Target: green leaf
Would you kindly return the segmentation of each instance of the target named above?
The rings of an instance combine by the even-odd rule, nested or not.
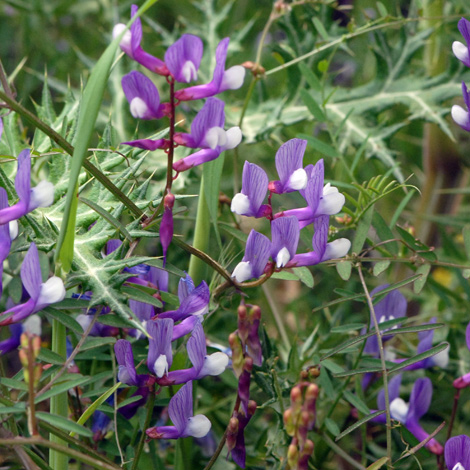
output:
[[[81,325],[73,318],[69,315],[63,312],[56,309],[56,305],[53,307],[47,307],[43,310],[46,314],[49,319],[54,319],[61,323],[66,327],[78,335],[82,335],[84,331]]]
[[[298,277],[299,280],[309,288],[313,288],[314,286],[314,280],[313,276],[311,272],[307,267],[303,266],[304,267],[294,267],[293,270],[294,274]]]
[[[53,387],[41,395],[35,398],[34,404],[38,404],[52,397],[69,390],[79,386],[89,381],[89,377],[79,377],[56,384],[52,386]],[[51,422],[50,424],[55,424]]]
[[[347,429],[336,436],[335,441],[337,441],[341,439],[362,425],[375,418],[385,413],[385,410],[379,410],[366,416],[362,418],[352,425],[347,428]]]
[[[463,229],[463,235],[465,250],[467,257],[467,259],[470,259],[470,225],[466,225]]]
[[[121,291],[127,295],[132,299],[145,303],[152,305],[160,309],[163,305],[162,302],[158,299],[154,297],[137,286],[122,286]]]
[[[40,421],[44,421],[60,429],[68,431],[72,431],[77,434],[90,438],[93,437],[93,432],[89,429],[82,426],[73,421],[58,415],[46,412],[36,412],[36,416]]]
[[[357,375],[368,373],[371,373],[382,372],[382,368],[380,367],[369,367],[365,368],[361,368],[343,372],[341,373],[336,373],[332,375],[337,378],[342,378]]]
[[[404,368],[410,365],[412,365],[420,361],[438,354],[448,348],[449,344],[446,342],[444,342],[426,351],[400,363],[390,369],[389,373],[395,372]]]
[[[378,236],[382,242],[395,239],[396,238],[393,233],[390,229],[381,215],[376,211],[373,216],[372,220],[372,224],[376,231]],[[396,241],[381,245],[388,250],[391,254],[396,255],[398,254],[398,245]]]
[[[334,375],[339,374],[344,372],[344,369],[339,365],[332,361],[328,359],[321,361],[322,366],[323,366],[333,373]]]
[[[352,324],[347,324],[331,328],[330,331],[332,333],[342,333],[351,332],[356,330],[361,329],[366,327],[366,325],[362,323],[350,323]]]
[[[382,468],[388,461],[388,457],[384,456],[369,466],[368,465],[367,470],[378,470]]]
[[[62,365],[65,363],[65,359],[63,358],[58,354],[48,349],[42,348],[41,349],[38,356],[39,360],[46,363],[58,365]]]
[[[19,403],[14,406],[0,406],[0,415],[3,414],[15,414],[24,413],[26,412],[25,403],[21,402],[22,403]]]
[[[352,262],[350,261],[341,261],[337,263],[336,264],[336,269],[341,278],[345,281],[349,280],[350,276],[351,276],[352,266]]]
[[[0,383],[8,388],[10,388],[24,391],[28,391],[28,385],[23,381],[8,378],[4,377],[0,377]]]
[[[347,390],[346,389],[343,393],[343,397],[354,407],[358,409],[361,413],[365,414],[369,414],[371,412],[370,411],[366,404],[356,395]]]
[[[99,315],[96,321],[102,324],[114,327],[121,328],[131,328],[134,326],[130,322],[112,313],[108,314],[102,315]]]
[[[300,89],[300,93],[302,100],[312,115],[317,121],[322,122],[326,121],[325,115],[323,111],[309,92],[304,89]]]
[[[325,424],[327,428],[333,436],[337,436],[340,434],[340,430],[338,426],[335,421],[330,418],[325,418]]]
[[[364,215],[360,220],[357,227],[355,237],[352,246],[351,253],[359,254],[362,249],[367,237],[371,224],[374,211],[374,206],[371,206],[364,214]]]
[[[80,350],[80,351],[84,351],[96,348],[107,345],[115,344],[116,342],[116,338],[112,337],[88,337],[82,346]]]
[[[416,274],[420,274],[421,276],[420,278],[415,281],[413,286],[413,290],[415,294],[419,294],[422,290],[426,282],[431,269],[431,265],[429,264],[423,264],[416,270]]]
[[[307,140],[309,145],[310,145],[317,151],[329,157],[334,158],[339,158],[339,153],[335,148],[321,140],[311,136],[304,134],[298,134],[298,137]]]
[[[375,263],[373,270],[373,274],[374,276],[378,276],[386,270],[390,265],[390,261],[386,260],[384,261],[380,261]]]
[[[302,62],[298,64],[301,73],[311,88],[316,91],[321,91],[322,87],[321,83],[317,77],[314,73],[311,68],[310,68],[303,62]]]

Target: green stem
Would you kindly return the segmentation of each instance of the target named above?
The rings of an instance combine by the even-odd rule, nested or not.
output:
[[[205,197],[204,182],[204,176],[201,180],[198,205],[193,247],[204,253],[208,252],[210,231],[210,215],[208,205]],[[195,285],[198,285],[206,276],[206,264],[199,258],[193,255],[190,257],[189,271],[188,269],[189,274],[193,280]]]
[[[66,357],[67,353],[66,348],[66,329],[64,325],[54,319],[52,326],[52,351],[58,354],[62,357]],[[67,418],[68,414],[68,401],[67,392],[63,392],[52,397],[51,396],[50,409],[51,414],[55,414]],[[49,458],[49,465],[54,470],[68,470],[68,455],[57,450],[57,448],[51,447]],[[67,443],[53,434],[50,434],[50,439],[51,443],[55,443],[67,448]]]

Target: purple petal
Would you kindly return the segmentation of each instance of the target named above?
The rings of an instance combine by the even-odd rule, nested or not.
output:
[[[106,254],[108,255],[112,253],[122,246],[122,241],[118,239],[111,239],[107,242],[106,247]]]
[[[149,390],[148,386],[143,386],[145,387],[140,387],[130,396],[133,397],[141,395],[140,399],[127,405],[120,407],[118,411],[123,416],[128,420],[132,418],[137,412],[140,407],[145,405],[147,401],[149,394]]]
[[[390,404],[394,399],[399,398],[399,391],[401,383],[402,374],[398,374],[390,380],[388,384],[389,396]],[[377,401],[378,409],[381,410],[385,409],[385,396],[383,388],[379,393],[377,397]]]
[[[131,114],[136,118],[149,120],[150,119],[160,119],[163,115],[160,105],[160,99],[158,91],[156,87],[150,79],[141,73],[136,71],[133,71],[122,78],[122,86],[126,97],[130,105]]]
[[[24,259],[21,269],[21,279],[24,287],[32,299],[36,302],[39,297],[41,288],[42,280],[37,246],[32,242],[31,245]]]
[[[418,422],[414,420],[410,421],[407,420],[406,426],[409,431],[421,442],[428,438],[429,438],[429,434],[420,426]],[[437,455],[441,455],[444,450],[441,444],[433,438],[427,442],[425,446],[429,451]]]
[[[409,406],[409,411],[407,417],[407,424],[409,420],[417,422],[428,410],[431,402],[432,396],[432,384],[430,379],[426,377],[417,379],[415,383],[410,397]]]
[[[404,317],[406,315],[407,305],[406,299],[400,291],[395,290],[390,292],[380,301],[374,306],[375,315],[379,323],[393,319]],[[388,284],[376,287],[371,293],[372,297],[389,286]],[[371,326],[373,323],[371,318],[371,320]]]
[[[138,385],[138,380],[137,373],[135,367],[133,354],[132,347],[129,341],[121,339],[115,343],[114,348],[116,359],[119,365],[119,369],[118,380],[128,385]]]
[[[188,420],[193,414],[192,387],[192,382],[190,381],[183,386],[173,397],[170,401],[168,410],[170,419],[173,423],[181,436],[183,434],[186,428]]]
[[[146,150],[153,151],[157,149],[164,148],[166,144],[166,140],[164,139],[159,139],[155,140],[149,139],[139,139],[132,141],[122,142],[122,144],[131,146],[139,148]]]
[[[470,46],[470,22],[464,18],[461,18],[458,23],[458,28],[460,32],[464,38],[467,43],[467,46]]]
[[[149,341],[149,347],[147,365],[150,370],[159,377],[164,375],[159,371],[155,370],[155,365],[160,356],[165,356],[166,358],[167,369],[171,368],[172,360],[172,349],[171,345],[174,323],[172,319],[161,319],[159,318],[155,321],[149,321],[147,324],[147,330],[151,338]]]
[[[204,361],[206,354],[207,356],[206,340],[202,325],[201,325],[200,320],[195,326],[191,336],[188,340],[187,344],[187,348],[188,356],[197,373],[201,371],[204,365]]]
[[[206,282],[202,281],[181,303],[178,309],[176,314],[177,320],[182,320],[187,317],[191,315],[202,315],[208,312],[210,297],[210,291],[208,286]]]
[[[462,93],[467,110],[468,111],[470,111],[470,94],[465,82],[462,82]]]
[[[151,267],[148,274],[148,278],[149,282],[156,286],[157,286],[158,290],[162,292],[168,292],[168,286],[169,276],[166,270],[155,267]]]
[[[466,341],[467,347],[470,351],[470,323],[469,323],[466,328]]]
[[[218,149],[203,149],[199,151],[179,160],[173,164],[173,169],[178,172],[182,172],[194,167],[216,159],[220,155],[221,151]]]
[[[35,300],[31,298],[26,302],[8,309],[0,316],[0,326],[4,326],[19,322],[23,320],[32,314],[36,305]]]
[[[271,242],[267,237],[253,230],[252,229],[248,237],[243,261],[248,261],[251,266],[252,277],[258,278],[263,274],[271,252]]]
[[[280,177],[280,181],[283,187],[282,192],[288,192],[294,190],[286,187],[292,174],[297,170],[301,169],[303,164],[303,156],[308,142],[305,140],[294,138],[283,144],[279,149],[276,154],[275,160],[276,168]]]
[[[445,462],[448,469],[453,470],[455,466],[459,463],[463,466],[464,469],[470,468],[470,438],[465,435],[461,435],[450,438],[445,445]]]
[[[300,232],[299,223],[296,217],[282,217],[272,221],[271,227],[272,231],[272,247],[271,256],[276,262],[277,267],[283,267],[293,258],[296,253]]]
[[[198,316],[190,316],[180,322],[174,326],[173,330],[172,341],[180,338],[193,331],[194,327],[200,320]]]
[[[17,174],[15,178],[15,188],[19,198],[21,202],[25,204],[25,207],[28,207],[31,193],[31,180],[30,182],[31,165],[30,150],[26,149],[21,152],[18,157],[18,167]]]
[[[193,280],[187,273],[185,278],[181,278],[178,285],[178,296],[181,304],[183,302],[186,297],[188,297],[195,288],[195,286]]]
[[[203,52],[203,44],[201,39],[195,35],[185,34],[173,44],[169,47],[165,54],[165,63],[175,80],[182,83],[188,83],[197,79],[197,72],[199,68]]]
[[[10,333],[10,337],[0,342],[0,353],[2,356],[15,349],[20,345],[20,337],[23,331],[23,325],[18,323],[19,324],[14,324],[9,326]]]
[[[153,306],[147,303],[142,302],[131,299],[129,301],[129,307],[141,322],[147,321],[151,319],[155,315],[155,311]]]
[[[320,159],[313,168],[310,176],[305,190],[301,190],[299,191],[307,202],[309,207],[314,215],[316,211],[322,194],[324,181],[324,163],[323,159]]]
[[[427,331],[423,331],[418,333],[419,343],[417,347],[417,354],[419,354],[429,350],[432,346],[433,338],[434,334],[434,330],[431,330]],[[432,324],[436,323],[436,317],[432,318],[428,324]],[[430,359],[432,358],[427,358]]]
[[[10,251],[11,245],[11,240],[9,227],[9,223],[5,223],[0,225],[0,267],[3,266],[3,262],[8,256]],[[5,189],[0,187],[0,213],[3,209],[8,208],[8,199],[7,194]],[[1,282],[1,275],[0,277],[0,284]],[[1,290],[0,293],[1,296]]]
[[[204,142],[207,132],[212,128],[216,127],[223,128],[225,123],[224,102],[217,98],[209,98],[194,119],[191,125],[191,136],[193,137],[195,144],[195,148],[203,147]]]

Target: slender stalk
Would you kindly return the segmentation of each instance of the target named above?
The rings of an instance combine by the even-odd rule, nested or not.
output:
[[[32,436],[38,435],[37,422],[35,412],[35,360],[33,350],[33,342],[31,337],[28,337],[28,349],[27,353],[28,363],[28,373],[29,377],[28,384],[28,400],[29,404],[28,408],[28,419],[29,429]]]
[[[366,296],[367,302],[370,309],[379,348],[379,353],[381,362],[383,382],[384,384],[384,393],[386,417],[386,431],[387,453],[387,469],[393,469],[392,454],[392,446],[391,423],[390,408],[388,384],[388,373],[385,360],[385,356],[383,344],[378,322],[375,313],[373,302],[366,285],[362,271],[362,267],[358,263],[358,272],[363,289]]]
[[[456,389],[456,391],[454,397],[453,407],[448,430],[446,440],[447,441],[449,440],[452,434],[452,431],[457,411],[460,395],[460,389]]]
[[[52,351],[58,354],[62,357],[66,357],[66,329],[64,325],[54,319],[52,326]],[[65,418],[68,416],[68,401],[67,392],[63,392],[52,397],[51,396],[50,407],[51,414],[56,414]],[[49,458],[49,465],[54,470],[68,470],[68,454],[61,452],[55,447],[51,447]],[[51,433],[50,438],[51,443],[58,444],[62,448],[67,448],[67,443],[55,435]]]
[[[262,289],[268,303],[272,312],[274,319],[280,335],[287,350],[290,351],[291,347],[290,341],[285,328],[283,320],[276,303],[272,298],[272,294],[266,284],[263,284]]]
[[[143,449],[146,437],[146,433],[145,430],[149,428],[152,417],[155,401],[155,384],[153,384],[151,389],[149,398],[146,405],[147,412],[144,425],[142,432],[135,454],[131,470],[136,470],[138,465],[139,460]]]
[[[321,434],[321,435],[324,440],[325,440],[329,447],[335,451],[337,455],[341,457],[349,463],[355,468],[359,470],[366,470],[366,468],[361,464],[355,460],[346,452],[339,446],[325,433]]]

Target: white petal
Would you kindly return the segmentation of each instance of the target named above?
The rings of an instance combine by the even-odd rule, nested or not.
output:
[[[394,361],[396,358],[396,353],[388,348],[384,348],[384,352],[385,360],[388,361]]]
[[[38,207],[47,207],[53,204],[54,197],[54,185],[46,180],[40,182],[37,186],[31,189],[30,203],[29,204],[28,210],[32,210]]]
[[[211,423],[207,417],[203,415],[197,415],[188,419],[188,423],[185,430],[185,435],[199,438],[203,437],[207,435],[211,428]]]
[[[237,193],[232,199],[231,207],[231,211],[235,213],[240,215],[244,215],[247,214],[250,209],[250,201],[247,195],[241,193]]]
[[[157,359],[154,364],[154,370],[157,377],[160,378],[164,376],[164,375],[168,373],[168,362],[166,356],[166,355],[161,354]]]
[[[252,270],[250,263],[251,262],[245,261],[244,262],[240,262],[235,268],[232,274],[232,278],[233,276],[237,282],[243,282],[253,277]]]
[[[127,384],[132,381],[131,380],[130,375],[127,368],[125,366],[121,365],[119,365],[118,372],[118,381],[122,383]]]
[[[464,466],[459,462],[457,464],[456,463],[452,469],[453,470],[466,470]]]
[[[318,215],[333,215],[338,213],[342,208],[345,202],[345,196],[337,191],[337,187],[335,192],[330,190],[328,193],[324,194],[319,203],[316,213]]]
[[[76,318],[76,320],[80,325],[82,327],[83,331],[86,331],[90,324],[93,318],[93,315],[79,314]]]
[[[441,368],[446,368],[449,362],[449,348],[447,348],[439,353],[432,357],[431,360],[433,364],[434,365]]]
[[[226,142],[224,148],[227,149],[232,149],[239,145],[242,139],[242,133],[240,128],[238,127],[232,127],[226,131]]]
[[[144,100],[143,100],[139,97],[134,97],[131,102],[130,105],[130,111],[133,117],[137,118],[142,119],[146,117],[148,111],[148,107]]]
[[[332,241],[327,244],[325,252],[322,258],[322,261],[344,257],[348,252],[351,246],[350,240],[343,238]]]
[[[468,47],[462,43],[458,41],[454,41],[452,45],[452,50],[455,56],[461,61],[465,63],[469,63],[469,54]]]
[[[225,71],[222,79],[221,88],[223,90],[233,89],[237,89],[241,87],[243,83],[245,76],[246,71],[243,66],[237,65],[239,66],[234,66],[230,68]]]
[[[336,193],[338,192],[338,188],[337,188],[333,186],[332,187],[330,183],[328,183],[324,186],[323,190],[322,195],[325,196],[332,193]]]
[[[23,332],[25,332],[36,335],[40,336],[41,334],[41,318],[37,315],[31,315],[24,321],[23,326]]]
[[[58,302],[64,299],[65,295],[65,288],[62,279],[56,276],[53,276],[44,283],[41,286],[39,297],[37,301],[37,305],[47,305]]]
[[[451,114],[454,121],[459,125],[463,127],[468,127],[470,126],[470,122],[469,113],[462,108],[461,106],[455,105],[453,105],[451,110]]]
[[[226,132],[220,127],[216,126],[209,129],[205,135],[205,143],[209,148],[214,149],[218,146],[224,146],[227,141]]]
[[[131,34],[130,30],[127,30],[124,34],[124,35],[120,42],[120,47],[128,54],[131,50]],[[118,24],[116,24],[113,29],[113,34],[112,32],[113,39],[120,35],[125,28],[126,30],[126,25],[122,23]]]
[[[276,257],[276,266],[279,268],[283,267],[290,261],[291,257],[289,252],[287,248],[283,247],[278,253]]]
[[[204,357],[204,364],[199,376],[202,377],[209,375],[211,376],[215,376],[219,375],[224,372],[228,364],[229,360],[228,356],[222,352],[217,352]]]
[[[301,190],[306,188],[308,182],[308,178],[307,174],[304,169],[300,168],[293,172],[289,178],[288,183],[289,188],[296,190]]]
[[[186,61],[182,69],[182,74],[186,83],[188,83],[192,81],[197,79],[197,71],[195,65],[190,61]]]
[[[9,231],[10,239],[13,240],[18,236],[18,224],[17,220],[14,220],[9,222]]]
[[[395,419],[403,423],[407,420],[406,419],[408,412],[409,406],[403,399],[399,398],[395,398],[390,404],[390,413],[393,419]]]

